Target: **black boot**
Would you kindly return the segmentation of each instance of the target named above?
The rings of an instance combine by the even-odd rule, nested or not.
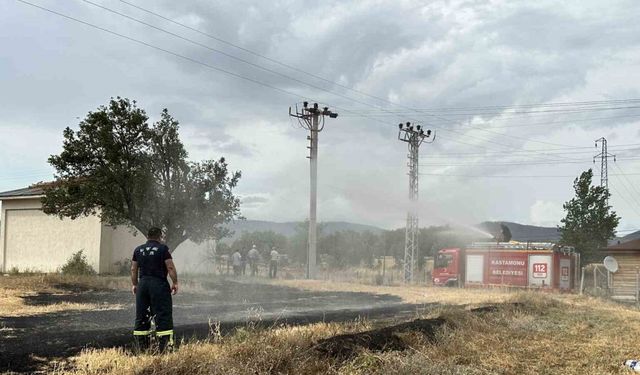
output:
[[[148,351],[150,347],[150,335],[137,335],[139,336],[134,336],[135,340],[134,344],[134,348],[137,353],[143,353]]]
[[[164,353],[173,350],[174,345],[173,338],[173,334],[169,334],[171,335],[158,336],[157,338],[158,342],[158,348],[160,353]]]

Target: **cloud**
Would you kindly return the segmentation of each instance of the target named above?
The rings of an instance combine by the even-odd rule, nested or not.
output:
[[[560,224],[560,219],[564,218],[564,212],[561,204],[554,202],[540,200],[536,200],[530,209],[530,221],[535,225],[555,227]]]
[[[136,4],[298,69],[293,70],[121,4],[102,4],[281,74],[274,74],[81,3],[53,3],[46,6],[249,79],[242,79],[69,21],[17,3],[2,3],[0,12],[0,75],[3,135],[17,132],[25,139],[23,148],[5,144],[0,150],[0,159],[21,161],[0,174],[1,191],[26,183],[5,178],[47,168],[46,157],[59,148],[62,128],[77,125],[77,119],[117,95],[137,99],[154,121],[165,106],[181,124],[181,134],[192,160],[226,157],[232,169],[244,172],[237,193],[247,198],[242,209],[246,217],[282,221],[304,219],[308,214],[309,177],[306,132],[290,122],[287,108],[307,98],[327,104],[341,115],[328,123],[320,135],[319,184],[319,219],[357,221],[391,228],[404,225],[407,203],[406,145],[397,140],[397,122],[419,122],[437,132],[436,143],[421,146],[420,214],[422,225],[455,222],[471,224],[488,219],[543,223],[559,220],[549,204],[570,199],[572,178],[592,165],[592,140],[606,136],[614,153],[631,154],[634,148],[617,145],[638,143],[639,108],[598,111],[584,107],[577,111],[518,114],[495,107],[518,104],[638,98],[640,26],[633,17],[634,1],[606,4],[596,1],[565,2],[457,1],[417,1],[233,2],[146,0]],[[626,226],[640,226],[640,219],[626,202],[632,198],[624,192],[611,197]],[[639,166],[629,159],[619,164],[632,180]],[[533,106],[533,112],[549,108]]]
[[[244,196],[241,198],[241,202],[244,207],[252,207],[259,206],[269,201],[269,199],[264,196],[255,195],[251,196]]]

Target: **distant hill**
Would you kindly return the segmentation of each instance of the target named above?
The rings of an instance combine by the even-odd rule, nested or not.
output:
[[[500,223],[505,224],[510,230],[514,240],[521,241],[528,241],[541,242],[548,241],[555,242],[559,240],[560,236],[559,232],[556,228],[550,227],[542,227],[530,225],[526,225],[510,222],[482,222],[475,227],[490,233],[497,233],[500,229]],[[304,224],[301,222],[276,222],[256,220],[240,220],[227,224],[227,227],[234,232],[233,236],[224,240],[229,243],[240,236],[243,232],[270,231],[290,237],[294,235],[298,226]],[[332,221],[320,223],[324,226],[323,233],[330,234],[340,231],[352,231],[361,232],[368,231],[378,234],[385,230],[375,226],[346,222]],[[640,236],[640,232],[634,234]]]
[[[636,231],[636,232],[631,233],[624,236],[619,239],[621,243],[622,243],[638,239],[640,239],[640,231]]]
[[[510,222],[483,222],[478,225],[478,227],[492,234],[500,232],[500,224],[503,224],[507,226],[511,232],[513,240],[525,242],[529,241],[534,242],[557,242],[560,238],[560,233],[557,228],[551,227],[543,227],[530,225],[526,225]]]
[[[244,232],[269,231],[284,235],[288,237],[294,235],[298,226],[303,224],[303,222],[277,222],[254,220],[238,220],[227,224],[227,227],[235,233],[232,236],[224,239],[227,242],[231,242],[240,236]],[[323,233],[330,234],[340,231],[351,231],[362,232],[369,231],[376,234],[385,231],[378,227],[360,224],[336,221],[329,221],[320,223],[323,227]]]

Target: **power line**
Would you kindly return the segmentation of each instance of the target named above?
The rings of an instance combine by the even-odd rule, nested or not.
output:
[[[179,22],[155,12],[124,0],[119,0],[123,3],[169,22],[195,32],[224,44],[228,45],[243,51],[281,66],[315,78],[374,99],[393,104],[393,102],[383,98],[373,95],[367,93],[325,78],[269,57],[238,45],[211,34]],[[623,103],[640,101],[640,99],[625,99],[621,100],[593,101],[566,103],[548,103],[528,104],[516,106],[492,106],[487,108],[526,107],[538,107],[561,106],[569,104],[595,105],[599,105],[603,103]]]
[[[555,160],[543,161],[528,161],[516,162],[494,163],[466,163],[462,164],[450,163],[423,163],[423,165],[436,166],[496,166],[519,165],[536,165],[559,164],[576,164],[591,163],[591,161],[585,160],[578,160],[560,159]],[[627,158],[618,158],[617,160],[627,161],[640,160],[640,157],[631,157]]]
[[[499,126],[491,125],[491,129],[516,128],[523,128],[561,124],[572,125],[577,122],[587,122],[594,121],[618,119],[623,118],[635,118],[640,117],[640,112],[639,114],[635,114],[615,116],[600,117],[590,118],[572,119],[553,121],[548,121],[533,123],[526,123],[507,125]],[[490,120],[492,124],[500,121],[505,122],[509,121],[512,117],[502,117]],[[461,124],[461,128],[465,128],[472,127],[470,124]],[[356,115],[346,115],[345,117],[359,117]],[[382,115],[371,114],[370,116],[375,116],[382,117]],[[391,115],[387,116],[391,118]]]
[[[640,196],[640,190],[637,190],[635,185],[630,181],[626,178],[627,174],[624,173],[621,168],[618,164],[614,163],[614,165],[619,171],[621,176],[627,181],[637,195],[638,196]]]
[[[505,109],[524,107],[545,107],[568,106],[584,106],[603,105],[612,104],[635,103],[640,102],[640,98],[627,98],[623,99],[615,99],[595,101],[580,101],[558,102],[534,103],[486,106],[473,106],[449,107],[414,108],[417,110],[426,111],[449,110],[460,110]]]
[[[621,198],[635,215],[637,215],[638,218],[640,218],[640,213],[637,212],[633,204],[631,204],[621,192],[613,185],[611,187],[613,190],[617,195],[617,196]]]
[[[576,178],[576,175],[501,175],[479,174],[474,175],[466,174],[460,174],[438,173],[420,173],[420,175],[438,176],[447,177],[484,178]],[[640,175],[640,173],[630,173],[629,175]],[[619,176],[616,174],[610,174],[610,176]]]
[[[446,116],[460,116],[467,117],[472,116],[495,115],[508,115],[517,116],[524,115],[531,116],[531,114],[538,114],[542,113],[546,115],[549,113],[557,114],[558,113],[583,113],[603,111],[629,109],[640,109],[640,106],[624,106],[620,107],[598,107],[584,108],[580,107],[564,109],[557,109],[521,111],[507,112],[509,111],[491,112],[484,112],[480,111],[476,112],[460,113],[447,113]],[[409,111],[390,110],[387,115],[400,115],[408,113],[433,114],[439,114],[442,112],[436,111],[430,111],[413,109]]]
[[[255,79],[250,78],[212,65],[201,61],[143,41],[79,19],[23,0],[18,0],[19,2],[42,10],[96,29],[157,50],[208,68],[222,73],[273,89],[288,95],[297,96],[301,96],[292,92]],[[513,146],[504,145],[494,141],[476,137],[452,130],[447,130],[452,132],[457,133],[470,138],[475,138],[483,141],[497,144],[503,147],[514,148]],[[377,107],[375,106],[343,95],[335,94],[349,100],[373,107]],[[483,146],[474,145],[455,139],[448,139],[451,141],[467,145],[471,145],[477,147]],[[319,101],[312,98],[302,96],[309,101]],[[322,89],[324,91],[331,93],[331,91]],[[375,119],[373,121],[384,122]],[[365,114],[361,117],[368,117]],[[350,111],[342,109],[349,113]],[[340,109],[338,106],[333,107]]]
[[[525,149],[510,151],[512,153],[544,153],[548,154],[557,151],[563,151],[567,150],[567,154],[573,150],[592,150],[594,147],[588,147],[584,146],[580,147],[573,147],[568,147],[548,149],[535,149],[531,150]],[[631,144],[623,144],[615,146],[611,146],[610,148],[620,152],[629,151],[634,151],[640,148],[640,143],[635,143]],[[503,151],[494,151],[492,152],[477,152],[455,153],[442,153],[438,155],[476,155],[483,156],[495,154],[501,156],[505,155]],[[592,154],[592,151],[575,151],[575,153],[581,153]],[[618,149],[625,147],[633,147],[629,149]]]
[[[378,100],[385,101],[387,100],[367,93],[325,78],[283,62],[238,45],[216,36],[198,29],[179,22],[155,12],[152,11],[124,0],[118,0],[121,2],[142,11],[157,17],[174,24],[195,32],[199,34],[250,54],[281,66],[331,84],[360,94]]]
[[[310,101],[318,102],[319,100],[294,93],[290,91],[247,77],[241,75],[212,65],[198,60],[149,43],[111,30],[47,8],[29,2],[25,0],[16,0],[22,3],[73,21],[119,37],[148,47],[194,63],[217,71],[227,75],[242,79],[292,96],[302,97]],[[369,106],[375,107],[377,106],[339,94],[334,93],[328,90],[317,88],[322,90],[355,102]],[[472,145],[456,139],[449,139],[450,141],[466,145]],[[346,112],[352,112],[334,105],[333,107]],[[387,126],[387,123],[371,117],[375,121],[383,123]],[[371,118],[367,115],[361,115],[362,117]],[[484,141],[485,139],[474,137]],[[483,147],[474,144],[475,147]],[[473,137],[460,133],[464,136]]]
[[[158,46],[114,31],[68,15],[29,2],[25,0],[16,0],[22,3],[39,9],[64,18],[107,33],[145,46],[168,54],[193,63],[197,64],[224,74],[260,85],[291,96],[301,97],[309,101],[322,102],[313,98],[298,94],[288,90],[248,77],[242,75],[201,61]],[[375,121],[388,125],[386,122],[371,118]],[[351,111],[335,106],[335,108],[349,112]],[[345,96],[343,97],[347,99],[354,100]],[[367,117],[365,114],[361,117]],[[330,93],[330,91],[324,90]]]
[[[16,0],[22,3],[42,10],[87,26],[110,34],[145,46],[174,56],[187,61],[215,70],[224,74],[244,80],[273,89],[286,94],[298,97],[303,96],[284,89],[247,77],[241,75],[209,64],[192,58],[146,42],[108,29],[82,20],[29,2],[24,0]],[[307,98],[305,99],[313,100],[313,98]]]
[[[299,83],[307,85],[316,89],[321,90],[357,103],[363,104],[372,107],[379,107],[341,94],[333,92],[298,79],[280,73],[226,53],[192,40],[142,21],[87,0],[82,0],[85,2],[126,18],[161,31],[173,36],[192,43],[199,46],[222,54],[229,57],[266,71],[270,72],[295,81]],[[476,129],[479,130],[489,132],[500,136],[526,140],[532,142],[551,144],[551,143],[513,136],[509,136],[482,129]],[[487,139],[477,138],[489,142],[499,144],[499,143]],[[501,144],[504,147],[514,148],[513,146]],[[464,136],[471,137],[470,135],[458,132]],[[384,100],[392,104],[394,103],[385,99]],[[380,110],[389,111],[381,107]],[[135,6],[139,9],[144,10],[143,8]],[[156,15],[155,13],[145,10],[150,13]],[[455,132],[448,128],[447,131]],[[129,3],[124,1],[128,5],[132,5]],[[430,116],[434,116],[436,115],[428,114]],[[413,111],[413,109],[409,108],[408,109]],[[395,105],[400,106],[399,104],[395,104]]]
[[[120,2],[174,24],[195,32],[199,34],[207,37],[255,56],[266,60],[281,66],[343,88],[371,98],[392,104],[396,104],[391,101],[353,88],[325,78],[283,62],[264,55],[198,29],[187,25],[140,6],[136,5],[124,0],[120,0]],[[582,105],[600,105],[604,103],[619,103],[638,102],[640,99],[625,99],[621,100],[591,101],[575,102],[545,103],[482,107],[465,107],[464,109],[506,108],[523,107],[538,107],[561,106],[581,104]]]
[[[47,8],[34,4],[24,0],[18,0],[19,2],[85,25],[102,31],[166,53],[187,61],[204,66],[222,73],[231,76],[264,86],[289,95],[302,96],[292,92],[267,83],[232,72],[195,59],[143,41],[111,30]],[[476,137],[455,130],[439,128],[445,131],[459,134],[463,137],[474,138],[482,141],[496,144],[502,147],[514,149],[514,146],[505,144],[492,140]],[[550,144],[552,143],[502,134],[483,129],[476,129],[476,130],[488,132],[500,136],[525,140],[531,142]],[[377,107],[377,106],[348,97],[316,86],[317,89],[325,91],[352,101],[372,107]],[[430,114],[426,114],[431,117],[443,119],[449,122],[455,123],[455,121],[442,117]],[[411,110],[413,108],[406,107],[388,100],[384,99],[388,103]],[[467,145],[472,145],[468,143],[452,138],[447,140]],[[318,101],[311,98],[304,97],[311,101]],[[485,147],[478,145],[473,145],[475,147]],[[349,110],[341,109],[346,112],[350,112]],[[370,117],[363,114],[362,117]],[[302,83],[305,81],[297,80]],[[333,107],[340,109],[338,106]],[[386,110],[382,107],[381,110]]]
[[[627,182],[628,180],[625,174],[620,170],[621,174],[618,174],[616,178],[620,181],[624,189],[629,195],[634,205],[635,203],[635,208],[632,204],[630,207],[637,213],[639,218],[640,216],[640,210],[636,212],[636,209],[640,209],[640,202],[632,190],[635,189],[632,183],[629,181],[630,186],[631,184],[631,189],[627,187]],[[613,164],[617,167],[617,163]]]
[[[80,0],[86,3],[125,18],[151,28],[192,44],[222,55],[226,57],[243,63],[253,67],[290,80],[309,87],[326,92],[351,101],[361,104],[371,106],[371,104],[364,102],[358,100],[324,88],[307,82],[302,80],[252,62],[199,42],[148,23],[138,19],[88,0]]]
[[[480,153],[476,154],[467,154],[445,153],[440,153],[436,155],[429,155],[422,158],[437,159],[455,160],[458,159],[476,159],[482,157],[484,161],[488,158],[492,158],[503,159],[507,156],[522,157],[527,157],[536,156],[535,154],[527,153],[516,153],[514,150],[513,155],[505,155],[504,152],[498,153],[490,153],[484,154]],[[592,151],[567,151],[563,152],[548,153],[545,155],[560,157],[571,155],[583,155],[592,154]],[[622,157],[632,157],[633,155],[637,155],[637,149],[630,149],[626,150],[616,150],[618,155]]]

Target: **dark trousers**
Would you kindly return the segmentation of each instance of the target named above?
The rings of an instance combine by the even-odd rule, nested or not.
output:
[[[277,273],[278,263],[276,260],[271,260],[269,266],[269,277],[271,278],[275,278],[277,277]]]
[[[171,289],[167,280],[156,277],[142,277],[139,281],[136,296],[136,316],[134,328],[134,335],[138,344],[141,349],[145,349],[149,346],[151,331],[151,319],[154,319],[156,326],[156,334],[162,351],[169,345],[173,345],[173,329]]]
[[[256,259],[251,259],[249,260],[251,272],[251,276],[256,276],[258,273],[258,264]]]

